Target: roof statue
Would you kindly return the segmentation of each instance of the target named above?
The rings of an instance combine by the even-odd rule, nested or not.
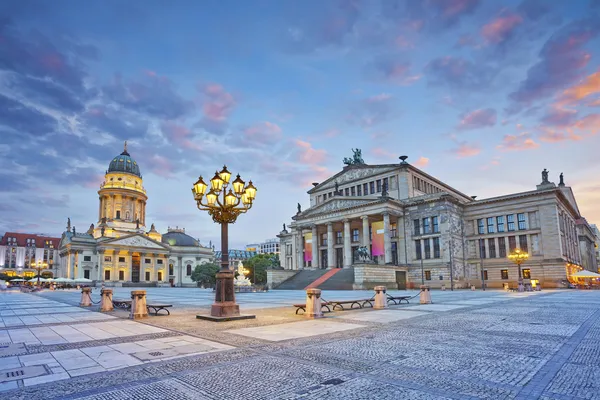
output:
[[[101,229],[101,236],[104,237],[105,233],[105,226],[102,226]]]
[[[72,231],[74,236],[75,234],[76,236],[76,229],[74,225]]]
[[[547,171],[544,167],[544,170],[542,172],[542,184],[545,183],[549,183],[548,178],[549,171]]]
[[[335,181],[335,188],[334,195],[338,195],[339,193],[339,185],[337,181]]]
[[[127,141],[124,141],[124,151],[126,154],[127,150]]]
[[[283,231],[286,231],[286,225],[287,224],[283,223]]]
[[[343,160],[343,163],[348,166],[353,165],[364,165],[365,163],[362,157],[362,153],[361,149],[352,149],[353,153],[353,157],[351,158],[347,158],[346,156]]]
[[[92,223],[89,228],[87,232],[86,233],[90,235],[93,235],[94,229],[95,227],[93,223]]]
[[[565,185],[564,181],[564,177],[562,171],[561,174],[559,176],[559,186],[563,186]]]
[[[301,206],[299,202],[297,205],[297,212],[299,215],[302,211],[301,210]]]
[[[67,225],[66,230],[70,232],[71,228],[71,221],[69,216],[67,220]]]

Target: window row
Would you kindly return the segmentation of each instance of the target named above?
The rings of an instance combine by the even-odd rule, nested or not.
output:
[[[519,249],[524,252],[529,252],[527,237],[527,235],[521,235],[517,236],[508,236],[508,253],[507,252],[507,241],[505,237],[498,237],[498,246],[496,249],[496,240],[493,238],[487,239],[487,250],[486,247],[486,239],[479,239],[479,254],[480,258],[503,258],[507,257],[507,254],[512,252],[517,248],[517,239],[519,244]]]
[[[112,256],[104,256],[104,262],[112,262]],[[118,262],[126,262],[126,257],[118,257]],[[151,264],[151,262],[152,262],[150,258],[145,258],[144,261],[145,264]],[[84,261],[91,261],[91,256],[84,256]],[[163,259],[158,259],[156,260],[157,264],[163,264]]]
[[[360,242],[360,235],[361,229],[351,229],[351,243],[356,243]],[[343,231],[334,231],[335,244],[343,244]],[[390,223],[390,237],[393,238],[397,237],[397,223]],[[320,246],[327,246],[328,244],[327,233],[323,233],[321,235]],[[369,240],[372,240],[372,229],[370,226],[369,231]],[[291,247],[288,251],[291,252]]]
[[[105,270],[104,273],[104,280],[106,281],[110,281],[111,279],[111,270]],[[119,272],[118,270],[118,280],[120,281],[124,281],[125,279],[125,272],[124,270],[120,270]],[[151,271],[145,271],[145,281],[151,281]],[[158,271],[157,276],[157,280],[159,281],[163,281],[163,273],[162,271]],[[84,278],[88,279],[92,279],[90,277],[90,270],[84,270]]]
[[[344,188],[340,188],[338,195],[343,196],[367,196],[367,195],[380,193],[383,191],[383,187],[386,187],[389,192],[390,187],[389,185],[390,179],[388,178],[382,178],[384,179],[379,179],[366,183]],[[317,204],[321,203],[327,199],[332,197],[336,194],[333,190],[332,192],[317,196]]]
[[[484,218],[477,220],[477,230],[478,234],[495,233],[501,233],[507,231],[511,232],[517,230],[514,228],[518,227],[518,230],[527,230],[526,218],[524,213],[517,213],[517,225],[515,225],[515,221],[514,214],[509,214],[509,215]],[[505,222],[505,218],[506,216],[506,224]]]
[[[440,188],[426,181],[415,176],[413,176],[413,189],[415,189],[427,194],[431,194],[443,192],[444,191]]]
[[[438,233],[440,232],[439,227],[439,220],[438,216],[429,217],[420,219],[413,219],[413,231],[415,236],[423,235],[427,234]]]
[[[423,239],[419,240],[415,240],[415,257],[417,260],[426,259],[434,259],[441,258],[440,245],[440,237],[435,237],[433,238]]]

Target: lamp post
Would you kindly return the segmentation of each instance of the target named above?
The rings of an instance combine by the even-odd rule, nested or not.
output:
[[[210,181],[211,187],[207,194],[208,185],[203,180],[202,175],[194,184],[192,190],[198,209],[209,213],[214,222],[221,225],[221,267],[216,276],[215,302],[211,307],[211,318],[199,315],[196,318],[208,319],[217,321],[226,319],[228,320],[240,318],[239,305],[235,303],[234,286],[234,272],[229,269],[228,244],[228,225],[234,223],[239,215],[248,211],[252,206],[257,190],[250,180],[247,185],[238,174],[235,180],[230,184],[231,174],[225,165],[220,172],[216,172],[214,177]]]
[[[46,269],[48,266],[48,264],[44,261],[38,260],[36,263],[35,260],[32,264],[33,268],[37,270],[37,284],[39,287],[40,283],[40,279],[41,271],[42,269]]]
[[[507,257],[516,264],[518,268],[518,291],[521,292],[524,290],[523,285],[523,281],[521,268],[521,264],[529,258],[529,254],[520,250],[521,249],[516,249],[511,252]]]

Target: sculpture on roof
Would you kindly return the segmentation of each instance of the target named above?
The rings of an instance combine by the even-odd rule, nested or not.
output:
[[[93,223],[92,223],[89,228],[87,232],[86,233],[90,235],[92,235],[94,231],[95,227]]]
[[[549,171],[544,168],[544,170],[542,172],[542,183],[549,183],[548,178]]]
[[[346,156],[343,160],[343,163],[348,166],[353,165],[364,165],[365,163],[362,157],[362,153],[361,149],[352,149],[353,153],[353,157],[351,158],[347,158]]]
[[[76,235],[76,229],[74,225],[72,229],[73,235]]]
[[[102,226],[101,229],[101,236],[104,237],[105,233],[105,226]]]
[[[335,190],[334,195],[338,195],[339,193],[339,185],[337,181],[335,181]]]
[[[297,212],[299,215],[302,211],[301,210],[301,205],[299,202],[297,205]]]
[[[127,152],[127,141],[125,141],[124,144],[124,152]]]
[[[283,223],[283,231],[286,231],[286,225],[287,224]]]
[[[70,231],[71,229],[71,224],[70,217],[68,217],[67,222],[67,228],[66,226],[67,231]]]
[[[559,186],[563,186],[565,185],[564,182],[564,177],[562,171],[561,174],[559,176]]]

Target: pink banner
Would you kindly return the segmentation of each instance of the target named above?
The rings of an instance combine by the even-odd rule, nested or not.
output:
[[[371,224],[372,234],[372,256],[379,256],[385,254],[384,245],[384,230],[383,221],[378,221],[380,222],[375,222]]]
[[[311,262],[312,260],[312,233],[306,233],[304,236],[304,261],[307,262]]]

